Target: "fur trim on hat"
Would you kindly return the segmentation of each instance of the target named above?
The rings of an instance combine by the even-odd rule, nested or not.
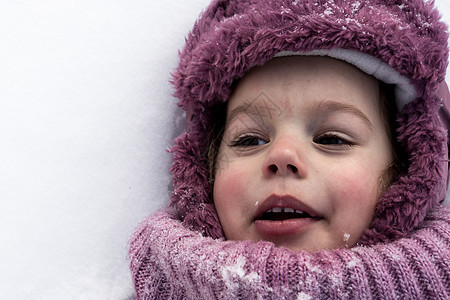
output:
[[[228,100],[233,83],[254,66],[263,64],[283,51],[298,53],[317,51],[338,52],[343,49],[364,54],[392,70],[401,82],[395,82],[401,95],[397,100],[403,109],[399,117],[398,140],[407,152],[409,157],[408,172],[395,181],[380,198],[376,208],[374,222],[361,239],[360,243],[365,244],[394,239],[403,236],[423,221],[427,212],[442,201],[440,194],[445,185],[447,165],[447,141],[446,132],[438,126],[438,113],[441,103],[436,94],[437,87],[444,79],[448,59],[447,38],[447,27],[441,21],[432,1],[408,0],[369,0],[365,1],[347,0],[305,0],[285,1],[247,0],[233,1],[215,0],[202,15],[187,38],[186,45],[180,56],[180,62],[173,75],[175,94],[180,100],[179,105],[189,113],[187,132],[177,138],[171,151],[174,155],[172,168],[174,189],[170,202],[186,226],[214,238],[223,237],[221,228],[213,202],[206,157],[207,147],[207,135],[211,127],[211,107]]]

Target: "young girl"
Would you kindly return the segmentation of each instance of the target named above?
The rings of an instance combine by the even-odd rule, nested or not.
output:
[[[448,57],[446,29],[432,3],[418,0],[391,1],[313,0],[287,1],[248,0],[244,1],[214,1],[202,15],[189,36],[173,81],[180,104],[186,111],[186,132],[177,138],[173,147],[173,192],[170,207],[151,216],[142,224],[133,237],[130,251],[131,269],[138,299],[316,299],[423,298],[446,299],[450,297],[449,208],[440,206],[445,197],[448,168],[447,134],[442,125],[448,118],[444,98],[449,96],[444,80]]]

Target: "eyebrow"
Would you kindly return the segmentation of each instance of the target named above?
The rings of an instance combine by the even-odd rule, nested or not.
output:
[[[240,105],[232,110],[231,110],[227,116],[227,120],[226,125],[227,125],[233,121],[239,114],[244,113],[248,113],[248,109],[249,109],[250,105],[249,103],[245,103],[241,105]]]
[[[327,101],[321,102],[312,106],[311,109],[313,111],[320,111],[325,113],[338,112],[343,112],[352,114],[359,118],[371,128],[375,128],[374,127],[372,123],[368,117],[360,110],[356,107],[352,105],[334,101],[329,100]]]
[[[374,126],[368,117],[360,110],[356,107],[352,105],[330,100],[324,101],[313,105],[307,110],[311,112],[315,111],[319,111],[324,113],[341,112],[349,113],[356,116],[369,126],[370,128],[374,128]],[[251,103],[244,103],[231,110],[227,116],[226,126],[225,127],[238,117],[240,113],[252,114],[251,107]]]
[[[263,105],[257,105],[254,103],[246,102],[231,110],[227,116],[226,127],[236,119],[238,119],[240,114],[245,114],[251,117],[255,122],[261,122],[265,118],[272,119],[277,113],[277,109],[266,104],[268,103],[263,103]]]

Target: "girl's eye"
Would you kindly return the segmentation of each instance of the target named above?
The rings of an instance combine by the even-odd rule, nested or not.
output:
[[[341,145],[346,145],[351,146],[354,144],[353,143],[335,134],[324,134],[315,138],[314,141],[315,143],[323,145],[336,145],[340,146]]]
[[[259,146],[263,145],[267,143],[266,141],[256,136],[246,135],[244,135],[239,137],[234,141],[231,144],[232,147],[244,147]]]

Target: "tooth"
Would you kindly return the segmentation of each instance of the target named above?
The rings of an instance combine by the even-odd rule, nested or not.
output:
[[[274,207],[273,209],[272,207],[272,212],[276,213],[280,213],[282,210],[282,208],[278,207]]]
[[[295,213],[299,214],[303,214],[304,212],[299,210],[295,210]]]
[[[284,208],[284,212],[287,213],[294,213],[294,209],[292,208]]]

